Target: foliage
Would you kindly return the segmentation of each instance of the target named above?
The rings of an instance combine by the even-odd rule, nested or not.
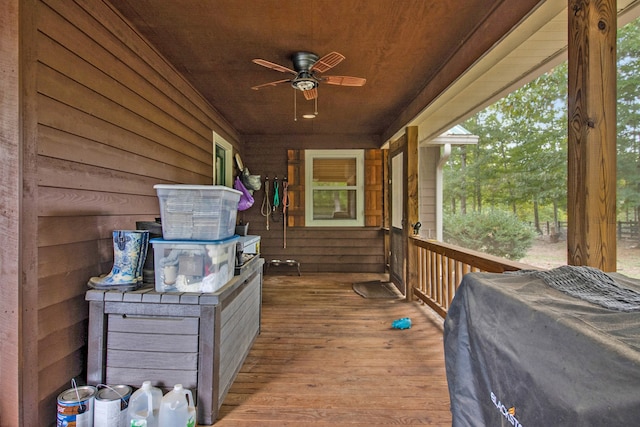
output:
[[[479,137],[479,143],[472,147],[456,147],[445,169],[445,181],[444,194],[445,204],[450,212],[456,212],[456,205],[465,203],[464,199],[472,200],[473,210],[482,210],[483,204],[510,210],[515,213],[524,210],[530,211],[534,203],[552,205],[561,208],[566,207],[566,148],[567,132],[566,81],[567,69],[565,63],[490,106],[463,123],[464,127]]]
[[[638,88],[640,84],[640,24],[636,21],[618,30],[618,79],[617,138],[617,198],[619,211],[623,216],[619,219],[628,220],[637,220],[640,208],[640,100],[638,96]]]
[[[488,208],[511,211],[525,221],[540,223],[566,220],[567,164],[567,66],[565,62],[471,117],[461,125],[480,138],[478,145],[454,147],[444,170],[443,208],[445,216],[459,213],[482,212]],[[640,98],[637,91],[640,86],[640,18],[618,30],[618,68],[617,197],[619,220],[633,221],[640,219]]]
[[[524,257],[533,244],[533,241],[537,234],[532,228],[512,214],[499,210],[492,210],[484,213],[476,212],[469,214],[459,214],[446,216],[444,223],[444,231],[445,241],[456,245],[513,260],[518,260]]]

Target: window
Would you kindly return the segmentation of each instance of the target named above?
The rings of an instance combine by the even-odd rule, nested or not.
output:
[[[360,150],[305,150],[305,163],[306,167],[305,186],[308,196],[305,200],[305,222],[307,226],[364,226],[364,152]]]
[[[226,168],[226,152],[224,148],[216,144],[215,147],[215,158],[214,171],[215,169],[214,183],[216,184],[225,182]]]
[[[225,140],[219,135],[213,131],[213,185],[219,185],[232,186],[233,177],[232,174],[232,152],[233,150],[232,145]]]

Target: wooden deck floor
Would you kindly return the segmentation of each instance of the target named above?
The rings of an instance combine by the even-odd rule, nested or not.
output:
[[[398,300],[365,299],[352,290],[352,282],[385,278],[381,275],[316,274],[299,276],[264,276],[262,330],[223,404],[216,426],[338,426],[423,425],[451,426],[451,418],[445,373],[442,339],[442,320],[423,306]],[[391,329],[392,320],[410,316],[413,328],[405,330]]]

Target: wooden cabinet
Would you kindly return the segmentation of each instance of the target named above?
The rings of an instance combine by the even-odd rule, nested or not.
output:
[[[218,410],[259,332],[262,288],[262,268],[264,261],[256,256],[244,265],[240,273],[216,293],[160,293],[151,288],[129,292],[90,290],[85,294],[90,308],[87,378],[88,384],[124,384],[139,387],[146,379],[166,391],[179,383],[193,391],[197,407],[197,422],[201,425],[211,425],[216,421]]]

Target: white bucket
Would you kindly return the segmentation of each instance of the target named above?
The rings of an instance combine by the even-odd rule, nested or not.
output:
[[[95,398],[94,417],[94,427],[126,427],[127,419],[127,410],[132,391],[132,387],[125,385],[119,385],[107,386],[101,385],[98,390]]]

